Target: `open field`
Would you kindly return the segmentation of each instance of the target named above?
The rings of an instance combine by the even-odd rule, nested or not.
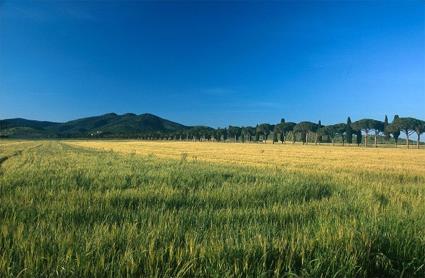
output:
[[[370,173],[374,175],[385,174],[403,174],[407,172],[412,175],[425,175],[425,150],[384,148],[341,147],[310,145],[276,144],[267,144],[255,143],[251,144],[233,143],[180,142],[176,141],[66,141],[71,145],[98,149],[108,151],[114,151],[127,154],[137,154],[154,156],[167,159],[180,159],[185,156],[188,161],[200,160],[209,162],[255,166],[260,167],[277,167],[286,171],[307,172],[321,174],[347,173],[350,177],[355,173]]]
[[[279,277],[285,276],[318,277],[425,277],[425,150],[357,148],[321,146],[168,142],[113,141],[0,141],[0,232],[0,276],[107,276],[206,277],[240,276]]]

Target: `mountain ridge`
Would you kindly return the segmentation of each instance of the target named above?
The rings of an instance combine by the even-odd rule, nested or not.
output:
[[[56,138],[101,137],[137,137],[138,134],[144,134],[148,132],[174,132],[180,130],[185,130],[192,127],[165,119],[150,113],[137,114],[131,113],[126,113],[121,115],[114,113],[107,113],[102,115],[80,118],[65,122],[56,122],[32,120],[21,118],[16,118],[0,120],[0,136],[8,138]]]

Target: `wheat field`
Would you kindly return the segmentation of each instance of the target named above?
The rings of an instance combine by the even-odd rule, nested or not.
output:
[[[72,277],[90,276],[103,277],[141,276],[158,277],[425,277],[425,150],[319,146],[190,142],[90,141],[0,141],[0,277],[32,277],[49,276]]]
[[[129,154],[148,155],[166,159],[185,159],[194,161],[198,160],[224,164],[263,167],[276,167],[282,170],[323,174],[327,172],[331,174],[340,173],[352,174],[365,172],[374,174],[381,173],[402,174],[407,173],[421,176],[425,174],[425,150],[395,148],[377,148],[349,147],[322,145],[302,145],[294,144],[229,143],[185,142],[175,141],[68,141],[67,144],[83,147]]]

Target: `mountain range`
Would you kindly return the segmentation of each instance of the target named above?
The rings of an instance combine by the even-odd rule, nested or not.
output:
[[[187,126],[171,121],[162,118],[152,114],[147,113],[138,115],[131,113],[120,115],[112,113],[102,115],[78,119],[62,123],[54,122],[31,120],[19,118],[0,120],[0,136],[8,138],[77,138],[100,137],[121,138],[137,137],[137,135],[155,132],[168,133],[189,129],[194,127]]]

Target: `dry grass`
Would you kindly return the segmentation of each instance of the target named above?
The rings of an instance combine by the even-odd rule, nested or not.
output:
[[[184,157],[189,160],[198,160],[221,163],[266,167],[276,167],[287,170],[327,173],[349,172],[354,174],[358,172],[383,172],[397,174],[425,175],[425,150],[410,149],[347,147],[281,144],[258,144],[224,143],[188,142],[158,141],[71,141],[66,143],[76,146],[92,148],[103,150],[110,150],[127,154],[152,155],[162,158],[180,159]]]

